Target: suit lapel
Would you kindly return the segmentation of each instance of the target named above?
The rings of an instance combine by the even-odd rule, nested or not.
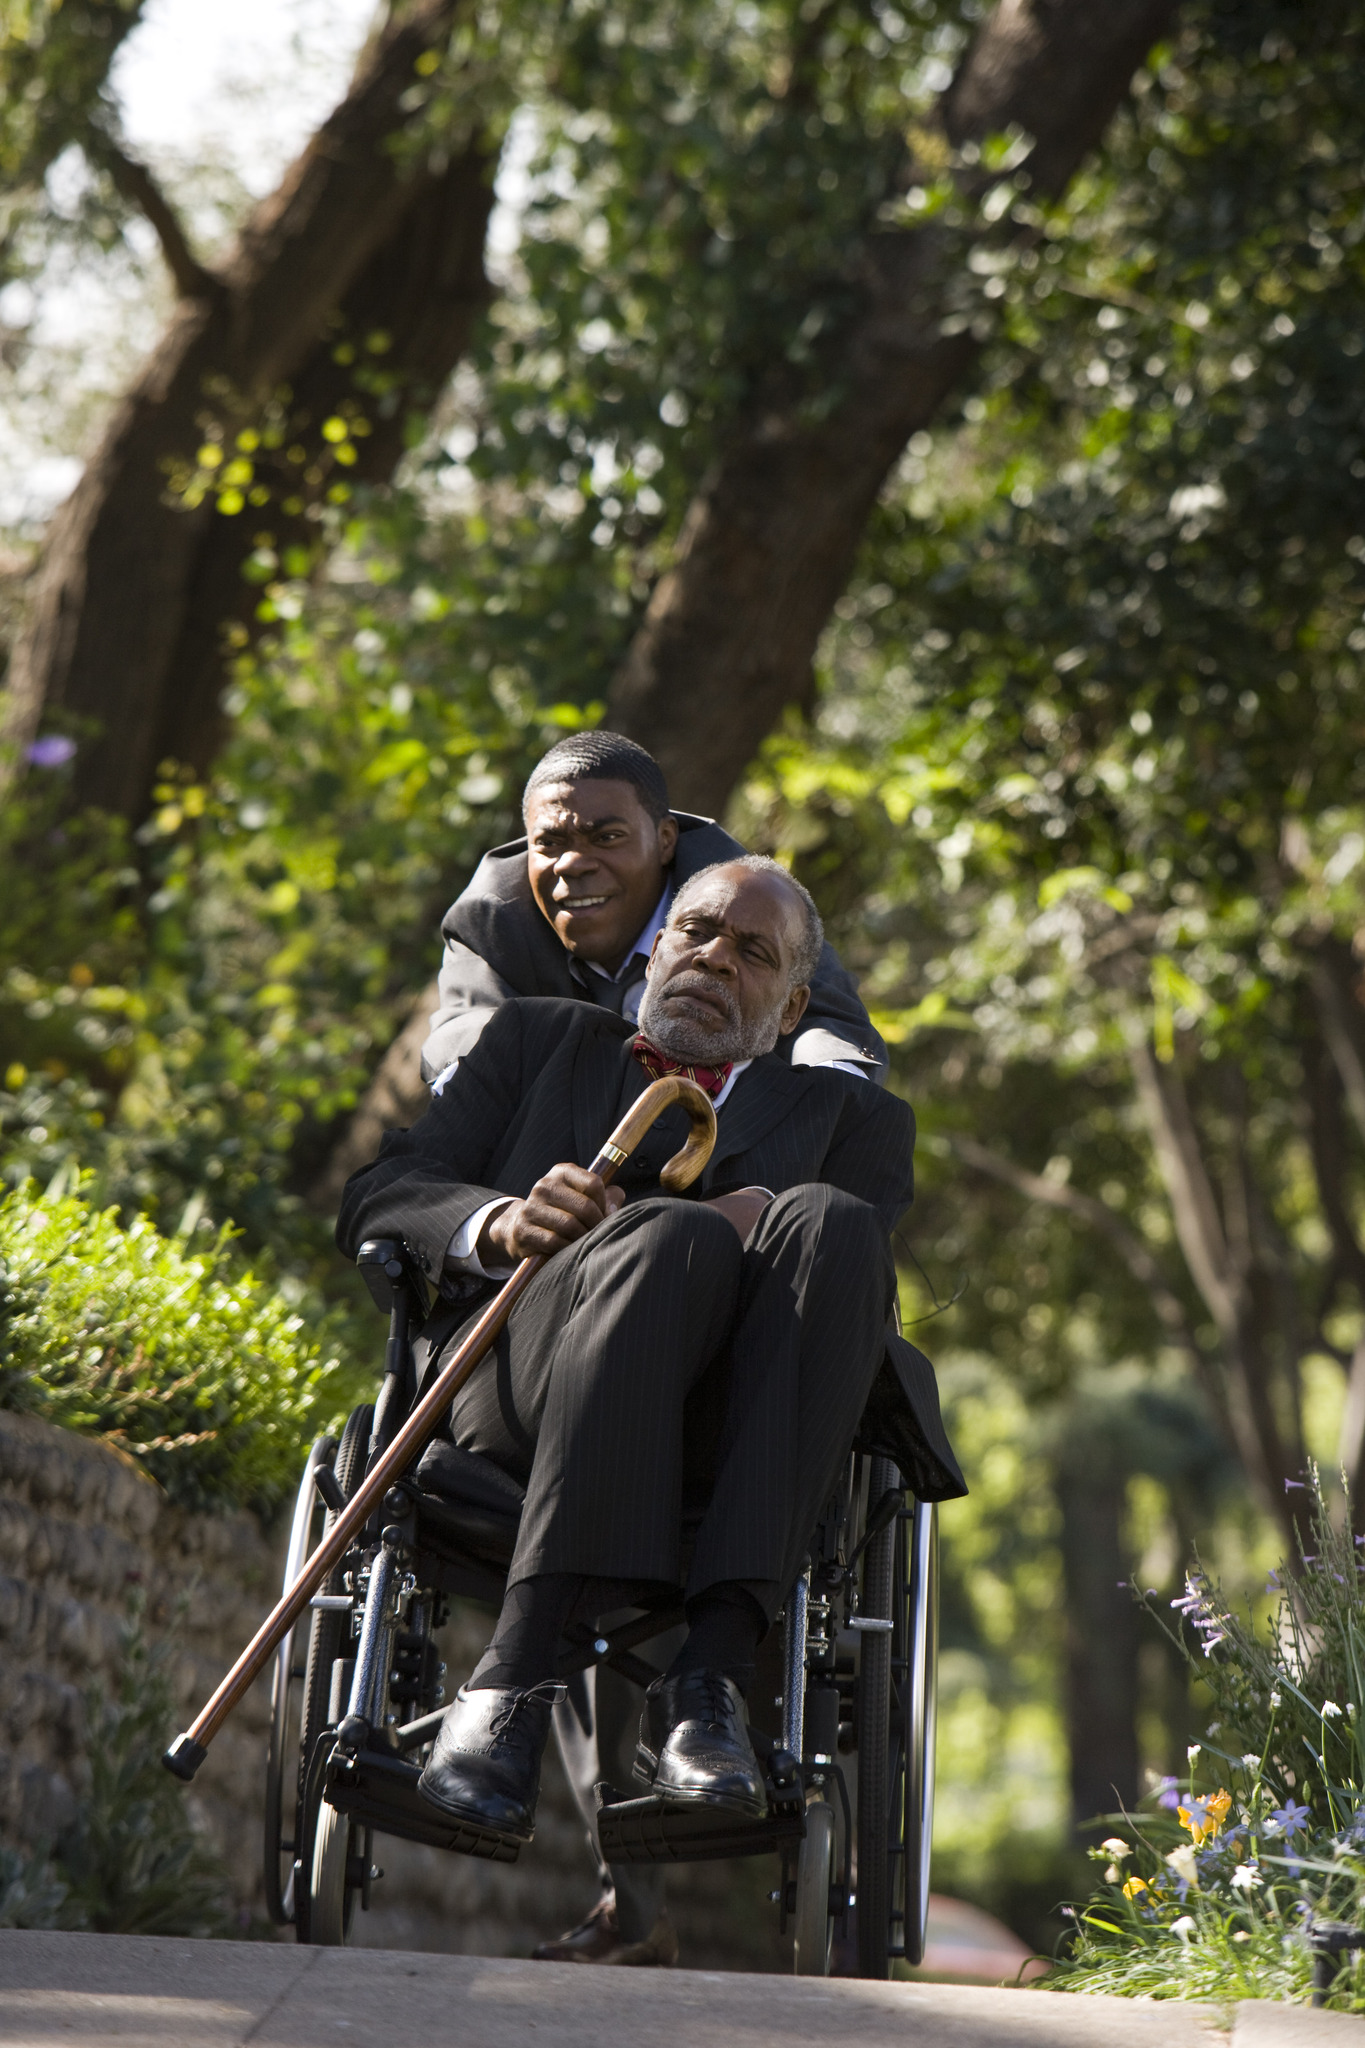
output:
[[[723,1178],[719,1170],[724,1163],[753,1149],[776,1124],[788,1115],[809,1086],[808,1070],[794,1069],[772,1053],[757,1060],[737,1081],[732,1095],[719,1112],[717,1145],[705,1177],[707,1185]]]
[[[603,1013],[597,1012],[585,1030],[573,1070],[572,1111],[576,1162],[588,1167],[618,1121],[622,1086],[623,1036],[618,1032],[599,1027]],[[629,1066],[645,1080],[637,1062],[629,1061]]]

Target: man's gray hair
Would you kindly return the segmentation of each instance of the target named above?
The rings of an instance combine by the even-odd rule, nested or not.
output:
[[[671,925],[703,883],[720,869],[743,869],[753,873],[776,875],[789,889],[797,900],[802,913],[802,933],[795,952],[788,987],[811,984],[824,942],[824,929],[820,915],[809,890],[780,862],[766,855],[747,854],[714,863],[696,873],[678,889],[670,908],[668,921]]]

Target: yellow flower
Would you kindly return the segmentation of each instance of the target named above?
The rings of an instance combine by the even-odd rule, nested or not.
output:
[[[1196,1848],[1206,1840],[1215,1838],[1221,1830],[1232,1805],[1231,1793],[1221,1788],[1218,1792],[1190,1807],[1181,1806],[1178,1810],[1179,1821],[1189,1832]]]
[[[1149,1888],[1146,1881],[1135,1875],[1129,1878],[1122,1887],[1123,1895],[1131,1901],[1137,1898],[1141,1893],[1146,1892]]]

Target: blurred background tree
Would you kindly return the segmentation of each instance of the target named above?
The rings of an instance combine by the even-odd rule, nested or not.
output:
[[[1355,1],[1092,8],[582,1],[553,17],[506,6],[400,8],[364,49],[344,102],[273,198],[219,207],[221,249],[182,261],[159,229],[178,295],[149,366],[98,422],[72,408],[92,459],[34,571],[12,577],[10,890],[0,910],[3,1166],[12,1181],[86,1168],[100,1197],[163,1222],[233,1223],[306,1312],[350,1298],[327,1250],[327,1199],[382,1103],[403,1110],[440,914],[485,846],[512,834],[523,771],[557,732],[606,717],[660,752],[678,793],[795,864],[863,982],[922,1123],[923,1194],[904,1228],[907,1310],[939,1364],[974,1494],[948,1514],[941,1878],[1044,1939],[1078,1825],[1182,1760],[1199,1704],[1119,1582],[1178,1589],[1192,1541],[1252,1592],[1293,1527],[1294,1482],[1310,1452],[1357,1474],[1365,1441],[1365,1034],[1356,946],[1365,855],[1358,688],[1365,629],[1362,223],[1356,130],[1365,10]],[[28,10],[2,57],[29,113],[5,117],[6,275],[40,288],[58,241],[91,267],[120,261],[138,199],[107,62],[136,8],[85,7],[104,58],[70,55],[71,7]],[[368,108],[358,144],[374,223],[309,270],[310,235],[350,203],[315,161]],[[53,166],[84,161],[81,206],[55,207]],[[484,281],[483,235],[497,161],[500,208]]]

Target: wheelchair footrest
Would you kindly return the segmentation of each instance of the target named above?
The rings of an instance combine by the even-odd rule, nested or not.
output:
[[[521,1844],[504,1836],[489,1833],[442,1814],[418,1796],[419,1766],[381,1750],[362,1750],[351,1756],[335,1750],[326,1767],[323,1795],[331,1805],[366,1827],[419,1843],[502,1863],[516,1862]]]
[[[609,1863],[662,1863],[734,1858],[782,1851],[802,1841],[805,1833],[804,1809],[798,1806],[757,1821],[701,1802],[669,1802],[657,1795],[627,1800],[609,1783],[596,1786],[598,1834],[604,1859]]]

